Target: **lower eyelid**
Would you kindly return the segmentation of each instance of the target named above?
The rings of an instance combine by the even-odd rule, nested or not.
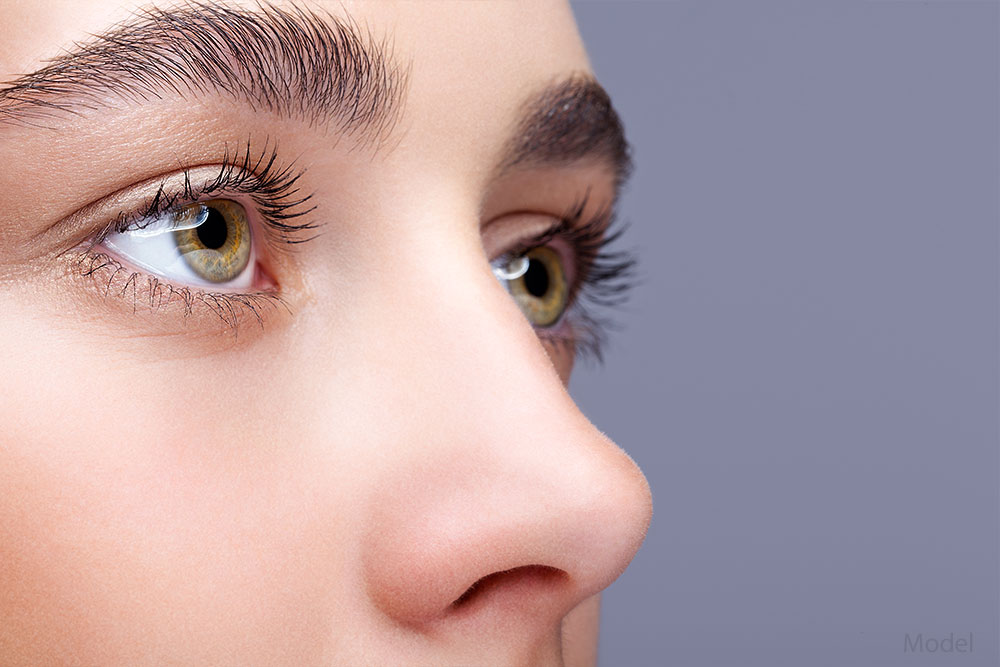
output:
[[[267,323],[290,312],[284,298],[277,290],[244,292],[224,292],[177,285],[127,266],[100,248],[82,248],[66,256],[70,278],[79,284],[83,298],[79,299],[88,315],[98,314],[101,322],[107,322],[106,312],[117,319],[132,333],[138,330],[151,335],[168,334],[202,334],[218,340],[220,332],[230,334],[231,338],[244,337],[247,331],[262,330]]]

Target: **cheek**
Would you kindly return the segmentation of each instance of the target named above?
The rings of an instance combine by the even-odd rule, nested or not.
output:
[[[326,633],[317,623],[337,618],[332,598],[341,594],[336,585],[346,580],[330,536],[339,530],[328,498],[311,490],[303,464],[232,436],[240,431],[227,416],[227,402],[147,384],[129,364],[103,365],[98,357],[59,351],[88,349],[82,341],[49,340],[45,332],[27,325],[24,332],[5,327],[4,349],[20,351],[4,362],[7,398],[0,409],[0,613],[0,655],[23,655],[23,641],[48,653],[25,655],[27,662],[132,662],[143,655],[170,654],[190,662],[224,662],[223,648],[272,658],[272,664],[319,651]]]
[[[338,574],[336,556],[316,538],[324,532],[305,518],[314,515],[280,487],[295,471],[263,471],[241,464],[238,475],[226,461],[204,462],[200,467],[181,463],[178,457],[154,455],[140,446],[125,455],[108,451],[130,445],[113,434],[58,434],[45,430],[32,438],[17,437],[17,449],[8,449],[1,464],[0,485],[7,495],[0,503],[0,525],[6,528],[0,544],[0,585],[7,603],[0,603],[0,627],[22,626],[4,642],[52,633],[39,644],[91,659],[125,660],[130,646],[144,646],[155,653],[182,639],[192,650],[186,659],[211,659],[215,644],[267,656],[275,649],[306,651],[323,636],[321,629],[302,627],[297,620],[332,618],[327,601],[309,591],[332,591]]]

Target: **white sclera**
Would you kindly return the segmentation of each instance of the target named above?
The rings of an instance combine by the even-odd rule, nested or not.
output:
[[[255,262],[252,255],[245,269],[232,280],[222,283],[209,281],[199,276],[186,262],[175,241],[174,232],[196,227],[204,222],[208,215],[208,207],[202,207],[197,216],[186,216],[186,220],[170,212],[163,213],[151,220],[139,222],[140,229],[110,234],[104,239],[103,245],[127,262],[173,284],[203,287],[250,290],[252,286]]]

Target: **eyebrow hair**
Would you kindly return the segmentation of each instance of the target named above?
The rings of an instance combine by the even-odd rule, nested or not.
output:
[[[221,94],[252,108],[316,124],[334,122],[342,132],[379,136],[387,132],[398,117],[406,86],[407,73],[391,61],[387,42],[378,43],[353,22],[294,6],[278,8],[261,0],[253,11],[197,0],[166,9],[148,8],[86,43],[77,43],[70,52],[50,61],[48,65],[0,89],[0,123],[38,125],[49,116],[110,107],[113,99],[138,103],[173,95],[185,99],[211,93]]]
[[[590,75],[578,74],[545,88],[525,103],[517,131],[505,151],[505,158],[501,162],[501,171],[523,166],[557,166],[588,159],[599,159],[609,163],[614,173],[616,190],[627,180],[632,170],[631,151],[620,119],[605,89]]]

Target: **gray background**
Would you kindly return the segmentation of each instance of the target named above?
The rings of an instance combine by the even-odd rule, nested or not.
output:
[[[605,594],[601,665],[858,665],[1000,665],[998,653],[998,296],[998,210],[1000,206],[1000,15],[996,1],[946,1],[586,2],[573,5],[597,73],[614,98],[636,149],[637,170],[621,211],[633,224],[624,244],[640,248],[644,282],[619,317],[628,328],[614,336],[604,368],[579,367],[571,389],[587,415],[629,451],[652,482],[656,513],[645,545],[625,575]],[[904,634],[945,637],[950,633],[974,636],[972,653],[903,653]]]

